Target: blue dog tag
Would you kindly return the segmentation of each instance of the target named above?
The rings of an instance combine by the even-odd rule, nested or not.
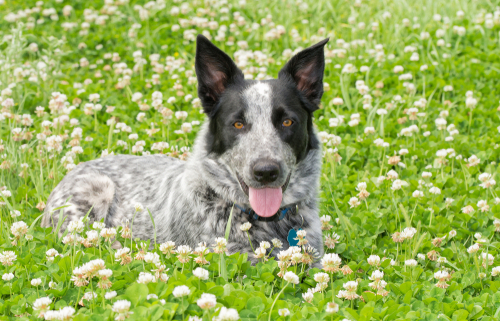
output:
[[[298,245],[297,232],[295,229],[290,229],[287,237],[288,243],[289,241],[289,246],[296,246]],[[300,227],[299,230],[302,230]]]

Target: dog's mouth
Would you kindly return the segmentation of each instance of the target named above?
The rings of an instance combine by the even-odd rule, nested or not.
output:
[[[279,210],[282,200],[282,196],[288,186],[290,180],[291,174],[290,172],[284,184],[280,187],[271,187],[253,188],[248,186],[241,177],[241,176],[237,174],[237,177],[241,187],[246,195],[249,197],[250,204],[253,210],[260,216],[265,217],[269,217],[275,214]]]

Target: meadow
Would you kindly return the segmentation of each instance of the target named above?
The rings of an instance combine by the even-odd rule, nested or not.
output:
[[[497,184],[500,140],[500,8],[497,1],[313,0],[257,1],[234,0],[152,1],[116,0],[62,1],[0,0],[0,320],[340,320],[344,321],[395,320],[500,320],[500,196]],[[170,242],[154,244],[131,238],[133,226],[112,227],[75,220],[60,238],[58,228],[42,228],[39,223],[49,194],[61,179],[79,163],[114,154],[163,154],[187,160],[204,115],[201,108],[194,68],[195,38],[200,32],[229,54],[248,79],[272,79],[293,54],[328,37],[323,101],[313,120],[324,148],[320,210],[326,255],[313,258],[307,248],[307,235],[299,235],[299,246],[284,251],[274,240],[253,245],[256,253],[226,255],[225,250],[227,235],[215,235],[213,242],[193,248]],[[117,240],[124,248],[115,251],[110,245]],[[250,265],[249,255],[259,258],[257,265]],[[64,218],[64,207],[53,213]],[[279,252],[277,260],[269,255]]]

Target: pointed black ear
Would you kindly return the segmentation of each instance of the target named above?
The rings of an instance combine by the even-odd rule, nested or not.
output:
[[[197,44],[196,51],[195,66],[198,82],[198,94],[205,112],[207,115],[212,116],[215,112],[215,108],[222,93],[231,85],[244,80],[244,76],[242,72],[228,55],[214,45],[204,35],[197,35]]]
[[[325,64],[324,51],[324,47],[329,40],[328,38],[300,52],[290,59],[286,65],[280,70],[278,78],[292,82],[297,88],[314,106],[311,106],[312,111],[317,110],[323,93],[323,79]]]

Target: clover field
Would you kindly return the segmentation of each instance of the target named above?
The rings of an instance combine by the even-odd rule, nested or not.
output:
[[[500,140],[500,9],[498,0],[457,1],[294,0],[272,1],[227,0],[159,1],[112,0],[66,1],[0,0],[0,320],[362,320],[500,320],[500,196],[497,184]],[[41,215],[50,192],[62,178],[80,162],[116,154],[162,153],[185,160],[189,157],[196,133],[205,119],[197,94],[197,82],[194,70],[195,37],[202,33],[233,58],[248,79],[275,78],[280,68],[295,53],[327,37],[324,94],[314,122],[323,145],[320,213],[324,235],[325,256],[315,258],[307,247],[307,235],[299,235],[299,246],[284,251],[272,240],[253,245],[256,253],[225,255],[225,235],[216,235],[212,243],[190,248],[182,244],[152,244],[130,238],[132,226],[112,227],[75,221],[61,238],[54,229],[40,227]],[[247,255],[255,255],[260,262],[252,267]],[[120,242],[124,248],[115,251],[113,242]],[[309,268],[314,259],[321,268]],[[53,213],[63,218],[64,208]],[[269,257],[271,251],[279,254],[277,259]]]

